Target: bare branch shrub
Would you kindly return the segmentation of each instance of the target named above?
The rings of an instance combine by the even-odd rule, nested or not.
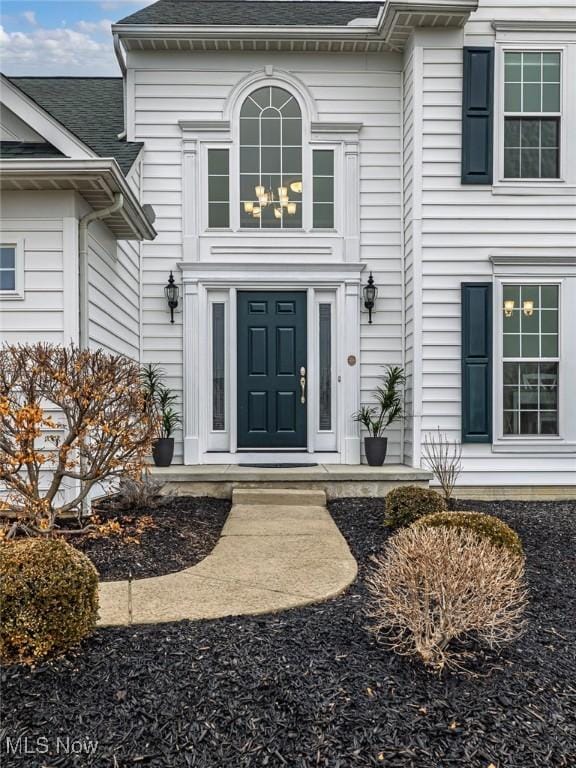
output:
[[[109,502],[109,506],[115,509],[123,511],[138,508],[144,508],[155,509],[165,504],[172,494],[168,494],[160,495],[165,482],[151,477],[147,474],[143,474],[141,478],[134,478],[126,477],[121,479],[118,488],[116,496]]]
[[[138,364],[120,355],[110,355],[101,350],[82,350],[72,345],[68,347],[39,343],[32,345],[6,345],[0,348],[0,488],[7,490],[7,505],[18,517],[23,530],[34,533],[51,531],[58,515],[78,508],[95,485],[122,476],[140,476],[155,433],[156,424],[146,408]],[[68,495],[62,492],[67,485]]]
[[[470,530],[444,527],[418,527],[404,529],[389,540],[383,555],[373,558],[374,568],[366,581],[374,601],[368,615],[373,619],[372,631],[398,654],[418,657],[428,666],[438,669],[448,666],[459,666],[462,659],[474,654],[459,647],[457,641],[468,639],[495,649],[519,636],[524,624],[522,617],[528,599],[523,577],[523,559],[494,546]]]
[[[454,488],[462,469],[461,459],[462,451],[461,445],[458,441],[451,442],[445,434],[438,428],[436,433],[427,433],[424,438],[423,449],[423,460],[428,469],[433,473],[435,478],[441,486],[444,497],[448,505],[450,505]]]

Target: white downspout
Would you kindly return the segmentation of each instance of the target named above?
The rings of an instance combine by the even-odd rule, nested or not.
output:
[[[79,256],[79,344],[80,348],[89,348],[89,317],[88,294],[89,290],[88,271],[88,226],[93,221],[102,219],[122,209],[124,204],[124,196],[117,192],[114,196],[114,204],[104,209],[91,211],[79,220],[78,234],[79,240],[79,246],[78,250]]]

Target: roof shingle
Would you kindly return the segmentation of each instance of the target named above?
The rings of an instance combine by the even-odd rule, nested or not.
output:
[[[0,158],[34,158],[63,157],[62,153],[54,146],[45,142],[0,141]]]
[[[333,2],[325,0],[159,0],[157,2],[122,19],[118,24],[165,25],[225,25],[254,26],[270,25],[285,26],[345,26],[355,18],[376,18],[383,2]]]
[[[98,155],[102,157],[115,157],[124,175],[128,172],[144,144],[137,142],[128,142],[117,138],[124,129],[123,108],[124,110],[123,87],[122,78],[46,77],[13,77],[9,80]]]

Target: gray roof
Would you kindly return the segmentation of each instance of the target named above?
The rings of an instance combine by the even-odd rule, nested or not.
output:
[[[14,84],[99,156],[115,158],[124,174],[129,171],[143,144],[118,139],[118,135],[124,130],[124,117],[123,84],[121,78],[75,77],[13,77],[9,80]]]
[[[325,0],[240,0],[157,0],[159,1],[122,19],[118,24],[167,25],[221,25],[258,26],[267,25],[290,26],[345,26],[355,18],[376,18],[383,2],[332,2]]]
[[[8,141],[0,141],[0,158],[35,158],[62,157],[63,155],[57,148],[46,142],[30,142]]]

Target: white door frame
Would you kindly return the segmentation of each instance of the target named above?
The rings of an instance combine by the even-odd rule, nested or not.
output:
[[[179,264],[182,273],[184,325],[183,336],[184,464],[233,464],[267,460],[280,463],[300,463],[312,459],[317,462],[352,464],[360,464],[360,437],[358,425],[350,417],[360,406],[360,304],[362,264],[346,262],[331,265],[314,263],[278,264],[268,265],[260,263],[244,264],[192,262]],[[309,315],[313,310],[316,290],[332,291],[335,296],[335,374],[337,450],[329,453],[316,451],[314,443],[317,404],[314,397],[308,398],[308,447],[306,452],[236,452],[236,294],[237,290],[307,290]],[[208,443],[211,388],[210,331],[209,297],[211,291],[228,292],[228,310],[229,355],[227,368],[229,429],[228,450],[208,451]],[[308,346],[308,365],[310,392],[316,385],[317,366],[313,356],[317,345],[311,342]]]

